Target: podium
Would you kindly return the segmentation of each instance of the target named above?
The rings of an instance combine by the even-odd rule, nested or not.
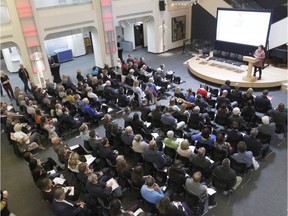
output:
[[[243,56],[243,61],[248,62],[248,68],[247,75],[241,78],[246,81],[256,81],[256,77],[252,76],[252,72],[253,64],[257,62],[258,60],[256,58],[249,56]]]

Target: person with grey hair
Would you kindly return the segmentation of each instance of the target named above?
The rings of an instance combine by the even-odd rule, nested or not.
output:
[[[116,188],[113,191],[112,188],[114,183],[113,182],[107,183],[107,178],[103,178],[103,176],[100,180],[98,177],[95,173],[91,173],[88,177],[85,187],[88,193],[93,197],[102,199],[106,204],[107,201],[108,203],[110,199],[112,194],[117,197],[121,197],[122,195],[121,187],[120,186]]]
[[[228,193],[234,191],[240,185],[242,181],[242,177],[241,176],[237,176],[235,170],[233,170],[230,166],[230,160],[227,158],[226,158],[222,161],[222,165],[219,165],[214,168],[213,174],[219,179],[225,183],[229,184],[228,185],[228,187],[224,189],[223,195],[228,195]]]
[[[250,132],[250,135],[246,135],[243,137],[243,141],[245,142],[247,146],[247,150],[252,152],[256,160],[260,160],[266,156],[269,150],[269,144],[267,143],[261,143],[261,142],[257,137],[258,133],[258,129],[256,128],[252,128]]]
[[[271,136],[271,138],[269,142],[269,144],[277,144],[278,140],[277,136],[276,135],[276,124],[274,122],[270,122],[270,117],[268,116],[264,116],[260,119],[262,120],[262,124],[259,125],[258,128],[259,133],[266,136]],[[260,138],[261,140],[261,137]]]
[[[228,94],[229,94],[227,90],[223,90],[222,94],[220,95],[222,96],[218,96],[217,101],[217,105],[216,109],[218,110],[222,105],[223,104],[225,103],[230,109],[234,106],[237,106],[237,101],[234,101],[232,104],[231,102],[229,98],[228,99]]]
[[[167,137],[165,138],[163,142],[165,145],[165,147],[173,149],[177,149],[179,146],[179,142],[177,142],[177,141],[174,137],[174,132],[171,130],[170,129],[167,133]]]
[[[125,146],[130,146],[131,148],[133,140],[135,135],[134,136],[133,130],[131,126],[127,126],[123,132],[122,131],[121,137],[121,141],[123,142]]]
[[[93,119],[100,120],[104,115],[105,114],[101,112],[97,112],[94,108],[89,105],[89,101],[88,98],[84,98],[82,101],[83,104],[81,108],[81,111],[86,115]]]
[[[44,150],[45,149],[42,145],[41,135],[40,134],[36,132],[32,133],[31,132],[27,134],[22,131],[22,125],[21,123],[17,123],[14,127],[14,130],[15,132],[13,136],[16,141],[27,145],[27,151],[31,151],[37,148]]]
[[[205,171],[206,172],[202,174],[206,177],[210,176],[213,164],[210,161],[210,160],[205,157],[206,151],[204,147],[202,147],[198,149],[198,153],[196,154],[192,154],[190,161],[193,168],[193,165],[199,167],[203,168]]]

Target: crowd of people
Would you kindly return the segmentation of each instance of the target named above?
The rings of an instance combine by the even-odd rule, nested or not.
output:
[[[8,140],[14,146],[16,155],[24,157],[28,164],[34,181],[43,193],[43,198],[49,201],[57,215],[96,215],[107,211],[111,216],[132,215],[140,206],[124,209],[120,200],[126,196],[125,188],[133,189],[138,199],[144,202],[144,211],[140,215],[150,212],[159,215],[192,215],[197,213],[203,215],[216,206],[215,193],[211,193],[211,184],[217,188],[217,181],[226,184],[221,190],[225,196],[232,193],[242,182],[241,174],[252,168],[255,163],[265,160],[270,151],[270,146],[275,145],[287,136],[287,111],[283,102],[273,109],[269,97],[269,90],[264,90],[262,95],[254,97],[252,87],[243,93],[238,85],[232,88],[228,79],[219,89],[211,89],[204,83],[195,91],[189,88],[183,93],[180,86],[175,86],[176,77],[169,71],[165,71],[163,64],[156,70],[146,64],[143,57],[132,59],[130,55],[126,62],[119,60],[117,67],[112,68],[107,65],[103,68],[94,67],[92,73],[84,77],[79,69],[76,73],[78,84],[74,83],[69,75],[64,74],[61,83],[55,83],[47,79],[45,89],[29,82],[29,75],[22,64],[19,70],[19,75],[24,84],[24,92],[17,86],[13,92],[11,87],[7,87],[8,76],[1,72],[1,82],[11,100],[15,100],[21,113],[13,112],[9,104],[1,102],[1,118]],[[83,145],[79,145],[75,148],[70,148],[63,138],[65,134],[74,130],[79,130]],[[43,151],[52,146],[59,162],[49,158],[42,162],[32,154],[39,149]],[[123,108],[124,125],[119,125],[108,111],[107,106],[116,106]],[[169,98],[167,105],[161,104],[160,98],[169,90],[168,85],[175,85],[174,95]],[[101,123],[105,129],[105,136],[99,137],[97,129]],[[55,183],[55,178],[66,178],[65,183]],[[244,166],[244,170],[236,170],[237,165]],[[91,160],[84,156],[88,154],[95,158]],[[176,195],[185,195],[181,199]],[[115,180],[112,184],[111,179]]]

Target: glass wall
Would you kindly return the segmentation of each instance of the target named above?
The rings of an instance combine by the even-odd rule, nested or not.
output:
[[[35,6],[37,9],[53,7],[61,7],[71,5],[75,5],[91,3],[93,1],[91,0],[34,0]]]

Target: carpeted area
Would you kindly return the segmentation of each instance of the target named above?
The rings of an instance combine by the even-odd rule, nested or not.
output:
[[[250,172],[244,177],[243,181],[250,179],[245,186],[241,186],[229,197],[224,197],[221,193],[217,193],[216,198],[218,205],[206,214],[208,216],[249,216],[275,215],[280,216],[287,214],[287,140],[284,140],[280,146],[272,146],[273,153],[266,160],[262,162],[258,170]],[[42,200],[41,194],[33,182],[29,169],[24,160],[14,155],[12,146],[8,144],[5,132],[1,134],[1,189],[9,191],[9,209],[18,216],[47,216],[54,215],[48,202]],[[186,89],[190,87],[195,90],[199,87],[200,83],[206,82],[192,76],[182,64],[191,57],[182,53],[182,47],[162,54],[154,54],[148,53],[146,49],[139,49],[129,54],[134,58],[143,56],[147,64],[155,69],[161,64],[165,63],[165,69],[175,71],[175,75],[181,77],[185,82],[181,84],[182,89]],[[76,58],[72,61],[64,63],[60,67],[61,74],[65,73],[70,74],[73,80],[76,80],[76,70],[81,69],[84,75],[90,72],[95,64],[93,55],[88,55]],[[270,89],[269,95],[273,96],[272,103],[274,107],[281,102],[287,105],[287,92],[280,91],[279,89]],[[127,191],[122,201],[124,206],[127,207],[134,203],[136,199],[134,195],[131,191]],[[65,137],[67,143],[71,146],[75,144],[82,144],[80,138],[77,138],[78,132]],[[43,159],[49,156],[58,161],[52,148],[40,152],[36,157]],[[18,86],[23,89],[23,84],[19,79],[17,74],[8,74],[13,87]],[[101,125],[96,129],[100,136],[104,136],[105,132],[103,126]],[[123,119],[117,119],[120,126],[123,126]],[[167,99],[161,101],[162,105],[167,105]],[[261,89],[254,92],[257,95],[261,94]],[[127,58],[128,53],[124,53],[122,57]],[[207,84],[212,87],[219,87],[209,83]],[[2,100],[9,100],[6,95]],[[172,90],[168,93],[173,95]],[[120,114],[114,116],[119,118]],[[207,71],[208,74],[214,71]]]

